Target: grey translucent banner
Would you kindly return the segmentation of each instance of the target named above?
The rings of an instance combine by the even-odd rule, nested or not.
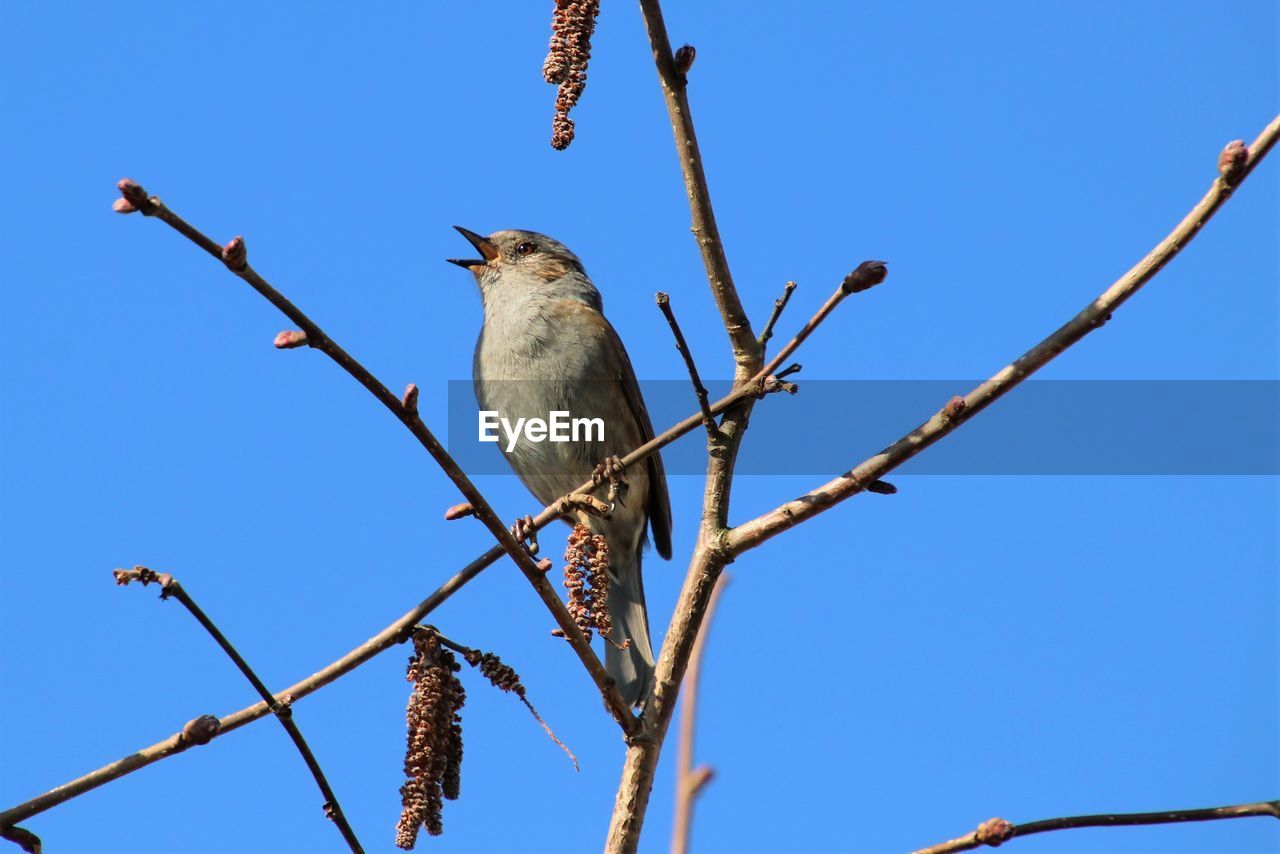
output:
[[[1110,381],[1030,380],[898,470],[905,474],[1094,475],[1272,475],[1280,473],[1280,382],[1261,380],[1163,381]],[[805,380],[798,375],[799,394],[773,394],[756,405],[737,471],[754,475],[799,474],[836,476],[921,424],[954,396],[974,388],[980,381]],[[619,444],[629,425],[612,422],[606,413],[572,405],[583,397],[612,401],[623,392],[617,384],[602,383],[588,396],[584,387],[514,381],[495,388],[495,398],[561,402],[544,408],[526,408],[484,417],[493,441],[480,441],[481,415],[470,380],[448,382],[448,448],[468,474],[505,474],[511,471],[499,448],[514,442],[536,445],[539,473],[559,473],[563,468],[582,469],[562,462],[571,445],[575,456],[599,459],[610,453],[626,454],[635,444]],[[688,381],[642,381],[642,395],[658,434],[697,410],[696,398]],[[699,428],[661,451],[668,474],[703,474],[706,462],[705,433]],[[712,401],[729,393],[728,382],[709,382]],[[543,429],[529,419],[545,421]]]

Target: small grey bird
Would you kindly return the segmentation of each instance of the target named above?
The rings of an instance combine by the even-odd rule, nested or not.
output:
[[[601,297],[575,254],[554,239],[530,231],[504,230],[485,237],[455,225],[481,255],[481,259],[449,259],[474,274],[483,301],[484,321],[473,360],[473,381],[480,410],[497,411],[513,425],[518,417],[548,419],[550,412],[568,412],[571,418],[603,419],[603,441],[517,441],[509,451],[505,439],[498,443],[512,468],[541,504],[549,504],[589,479],[598,465],[613,456],[622,456],[655,436],[630,360],[617,333],[603,315]],[[651,687],[654,667],[641,574],[641,555],[651,526],[657,552],[666,560],[671,556],[671,516],[667,486],[660,456],[654,453],[645,463],[624,472],[625,485],[608,520],[580,515],[593,532],[606,536],[610,554],[609,608],[615,644],[606,644],[606,668],[629,703],[639,705]]]

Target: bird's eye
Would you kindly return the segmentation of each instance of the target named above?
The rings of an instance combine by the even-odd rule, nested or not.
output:
[[[520,256],[527,256],[535,252],[537,248],[536,244],[527,241],[519,243],[516,247],[516,253]]]

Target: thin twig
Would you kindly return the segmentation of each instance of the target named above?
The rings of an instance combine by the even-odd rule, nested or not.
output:
[[[716,583],[707,605],[703,626],[694,643],[684,681],[681,703],[680,737],[676,767],[675,806],[671,850],[672,854],[687,854],[690,845],[693,811],[697,797],[713,776],[712,768],[705,766],[693,768],[698,697],[705,644],[720,596],[730,580],[729,573],[722,573]]]
[[[766,375],[774,373],[778,368],[812,333],[834,310],[845,298],[852,294],[866,291],[885,280],[887,273],[886,263],[882,261],[866,261],[861,264],[844,279],[832,295],[804,325],[800,330],[775,356],[763,370]]]
[[[677,349],[680,353],[687,367],[698,401],[704,425],[713,438],[718,434],[718,428],[710,409],[708,392],[701,380],[694,360],[685,338],[671,307],[669,295],[664,292],[658,292],[655,296],[656,302],[671,328]]]
[[[576,772],[581,770],[576,756],[556,735],[527,698],[525,690],[516,671],[508,665],[501,662],[497,657],[458,643],[442,635],[433,627],[426,627],[434,632],[440,643],[458,653],[473,667],[479,668],[484,676],[490,680],[493,685],[501,690],[515,694],[548,736],[570,758]],[[493,662],[496,666],[494,670],[489,670],[486,662]]]
[[[996,847],[1012,839],[1045,832],[1086,827],[1112,827],[1209,821],[1251,817],[1265,817],[1280,818],[1280,800],[1211,808],[1143,813],[1089,815],[1057,818],[1015,825],[997,817],[983,823],[973,832],[940,844],[917,850],[912,854],[954,854],[985,846]]]
[[[785,309],[797,285],[793,280],[785,283],[783,295],[775,300],[774,307],[758,340],[761,348],[761,357],[765,355],[768,343],[772,337],[774,327]]]
[[[140,566],[130,570],[119,569],[114,571],[117,584],[126,585],[135,580],[143,584],[158,583],[161,588],[161,599],[173,598],[180,602],[214,640],[268,705],[293,742],[307,766],[324,798],[323,809],[327,817],[333,820],[350,849],[358,854],[362,854],[363,849],[347,819],[321,767],[293,718],[290,703],[276,698],[212,620],[197,604],[176,579],[168,574],[155,572]]]
[[[626,733],[634,733],[638,724],[614,682],[570,616],[565,606],[529,551],[502,522],[487,501],[421,419],[417,411],[416,397],[410,395],[403,400],[395,395],[303,312],[262,278],[247,262],[247,251],[243,239],[238,237],[221,247],[168,209],[158,197],[148,197],[140,185],[126,179],[119,183],[124,202],[146,215],[157,217],[225,264],[234,273],[275,306],[302,330],[307,345],[326,354],[377,398],[418,440],[471,505],[475,514],[519,567],[553,616],[604,698],[608,709]],[[407,405],[411,397],[415,405]]]
[[[691,229],[699,246],[710,286],[729,336],[737,367],[735,383],[759,372],[760,346],[753,334],[750,323],[736,290],[716,223],[687,95],[687,78],[676,65],[658,0],[639,0],[673,131],[690,205],[692,221]]]
[[[1112,314],[1174,258],[1196,235],[1280,138],[1280,115],[1269,124],[1246,150],[1239,141],[1228,144],[1219,159],[1220,173],[1204,196],[1168,235],[1139,262],[1063,326],[965,396],[951,401],[925,423],[851,470],[804,495],[731,530],[725,545],[737,555],[865,490],[867,486],[944,437],[1026,379],[1058,355],[1109,320]]]

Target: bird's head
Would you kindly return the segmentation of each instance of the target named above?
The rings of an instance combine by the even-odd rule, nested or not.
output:
[[[598,307],[599,297],[577,256],[561,243],[545,235],[525,230],[501,230],[486,237],[459,226],[454,226],[479,253],[479,258],[447,260],[472,272],[488,305],[491,299],[516,299],[522,295],[535,292],[558,299],[578,299]]]

